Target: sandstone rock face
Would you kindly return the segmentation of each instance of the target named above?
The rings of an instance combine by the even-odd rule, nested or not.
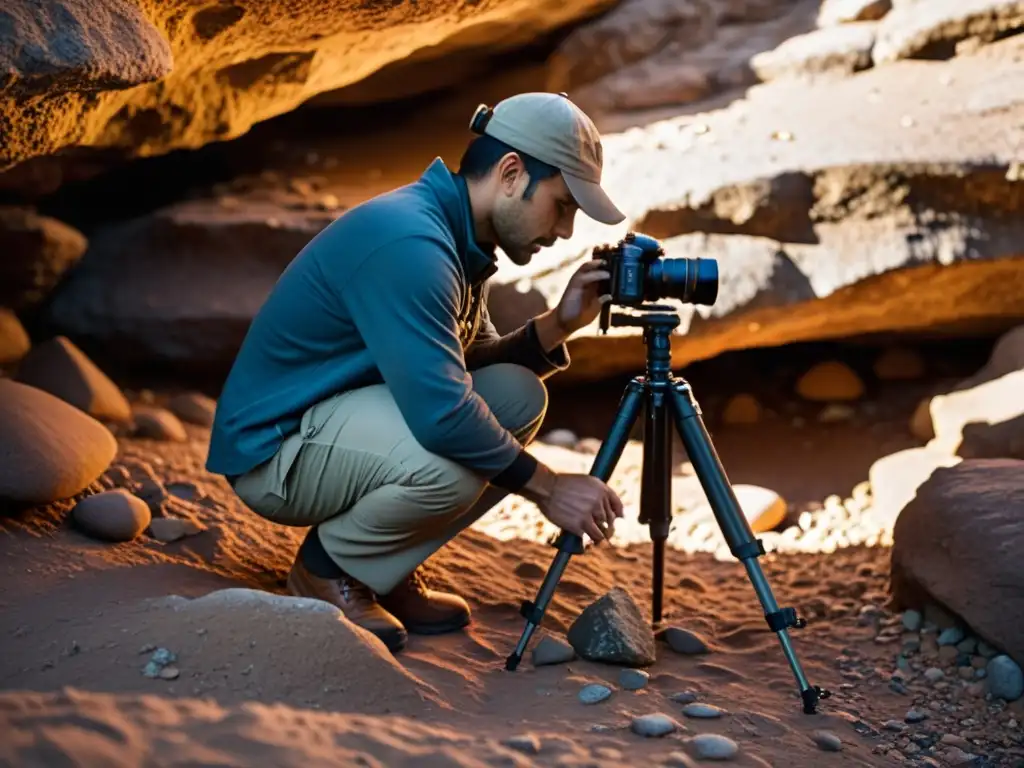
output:
[[[604,16],[574,29],[551,58],[547,89],[566,92],[585,109],[595,111],[644,108],[697,101],[720,90],[751,84],[757,80],[748,63],[753,55],[772,49],[788,38],[811,28],[818,8],[817,0],[684,0],[675,3],[661,0],[625,0]]]
[[[919,488],[915,499],[904,509],[895,525],[892,564],[894,597],[902,607],[920,607],[924,599],[932,599],[962,618],[982,639],[1003,650],[1019,664],[1024,664],[1024,581],[1024,570],[1020,566],[1020,554],[1024,549],[1024,521],[1019,510],[1024,509],[1024,462],[1010,459],[966,460],[954,467],[937,469]]]
[[[786,77],[800,77],[845,76],[871,67],[871,53],[875,40],[876,22],[858,22],[820,29],[790,38],[772,50],[760,53],[751,59],[751,66],[759,78],[765,82]]]
[[[959,45],[989,42],[1024,29],[1024,3],[1019,0],[927,0],[927,2],[898,2],[882,21],[873,54],[875,65],[903,58],[944,58],[954,53]]]
[[[554,305],[570,275],[596,244],[613,241],[632,228],[662,239],[668,258],[715,257],[720,267],[720,292],[714,308],[676,302],[682,321],[672,346],[676,366],[734,349],[879,332],[973,332],[1013,327],[1024,316],[1024,187],[1016,179],[1024,133],[1024,44],[1019,37],[998,42],[975,54],[941,62],[900,61],[838,81],[810,85],[787,79],[750,89],[746,99],[714,112],[665,120],[607,138],[605,184],[628,216],[623,226],[605,227],[578,216],[573,238],[539,254],[528,267],[503,269],[497,279],[524,288],[531,301]],[[574,365],[559,379],[569,381],[637,370],[645,355],[635,328],[613,328],[601,338],[595,325],[580,332],[570,345]],[[524,318],[508,317],[509,326]]]
[[[255,122],[289,111],[316,94],[354,84],[388,64],[427,50],[435,59],[459,50],[499,50],[529,43],[539,36],[609,7],[609,0],[583,0],[548,6],[523,0],[469,4],[438,0],[416,3],[366,3],[341,5],[323,0],[255,0],[202,4],[181,0],[58,0],[45,4],[14,0],[0,28],[0,125],[5,140],[0,148],[0,171],[31,157],[51,154],[67,146],[115,148],[138,157],[240,136]],[[407,82],[408,91],[416,93],[414,82]]]
[[[33,387],[0,378],[0,468],[0,499],[36,504],[43,504],[70,497],[82,491],[105,471],[115,456],[117,444],[112,434],[98,421],[56,397]]]

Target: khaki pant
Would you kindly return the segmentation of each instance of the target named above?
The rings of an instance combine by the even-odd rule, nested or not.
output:
[[[274,457],[236,480],[234,490],[249,507],[268,520],[290,526],[316,526],[325,550],[344,571],[380,594],[387,594],[422,562],[506,496],[508,492],[488,484],[485,479],[454,462],[427,451],[413,438],[386,385],[375,385],[333,396],[305,411],[298,431],[285,440]],[[499,420],[525,446],[535,437],[547,410],[547,391],[539,378],[527,369],[513,364],[497,364],[472,372],[473,386]]]

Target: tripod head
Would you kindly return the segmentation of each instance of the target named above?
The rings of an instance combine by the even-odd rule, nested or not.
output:
[[[637,307],[633,313],[621,312],[608,312],[601,317],[601,328],[602,334],[606,334],[609,326],[622,327],[629,326],[642,328],[646,330],[653,330],[657,333],[669,334],[680,324],[681,320],[675,308],[670,305],[660,304],[644,304]],[[603,308],[607,309],[608,305]]]

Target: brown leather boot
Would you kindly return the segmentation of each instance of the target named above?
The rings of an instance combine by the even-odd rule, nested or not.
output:
[[[294,596],[312,598],[327,602],[339,608],[346,618],[381,639],[387,648],[394,653],[403,649],[407,641],[407,631],[400,621],[381,606],[372,590],[365,585],[346,575],[339,579],[326,579],[312,575],[297,557],[287,579],[288,590]]]
[[[456,631],[466,626],[470,621],[470,608],[464,599],[457,595],[435,591],[428,588],[419,569],[418,569],[388,594],[379,596],[380,604],[399,619],[409,632],[428,635],[439,634]]]

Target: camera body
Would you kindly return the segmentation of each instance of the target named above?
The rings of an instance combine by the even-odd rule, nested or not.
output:
[[[656,238],[630,231],[616,244],[601,245],[594,248],[592,257],[605,262],[611,278],[600,285],[601,293],[610,295],[611,299],[602,309],[601,328],[606,331],[610,304],[637,307],[645,303],[670,298],[685,303],[712,306],[717,299],[719,281],[717,261],[709,258],[666,258],[663,247]]]

